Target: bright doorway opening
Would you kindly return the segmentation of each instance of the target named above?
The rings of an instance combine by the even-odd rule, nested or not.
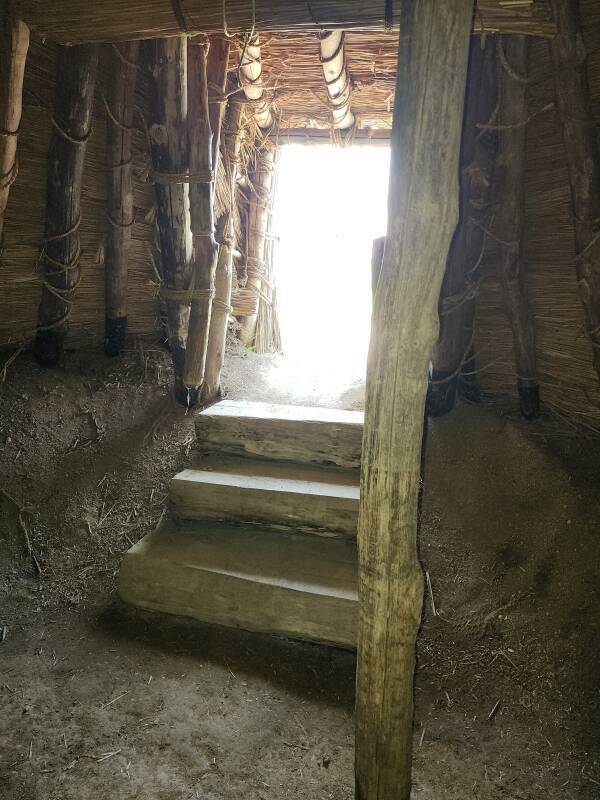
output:
[[[337,396],[350,386],[364,382],[369,341],[371,309],[371,255],[373,239],[386,232],[389,148],[378,146],[356,146],[343,148],[326,145],[287,144],[282,149],[274,208],[273,231],[278,238],[274,262],[279,314],[284,354],[279,370],[284,372],[293,371],[296,385],[316,385],[320,396]]]

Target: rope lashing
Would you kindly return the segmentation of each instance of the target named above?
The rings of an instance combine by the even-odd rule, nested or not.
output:
[[[212,301],[215,296],[215,291],[214,287],[208,290],[200,289],[171,289],[165,286],[161,286],[158,293],[160,297],[170,301],[187,303],[196,300],[205,300]]]
[[[121,61],[127,66],[133,69],[138,69],[140,65],[130,60],[125,57],[116,43],[112,43],[112,46]]]
[[[76,145],[85,145],[92,134],[92,128],[91,126],[83,136],[79,137],[75,137],[68,133],[61,125],[53,115],[51,118],[51,122],[56,131],[64,138],[68,141]]]
[[[193,173],[188,172],[176,173],[161,172],[156,170],[151,170],[149,176],[152,182],[163,185],[186,184],[196,183],[199,184],[206,184],[213,183],[215,178],[214,170],[205,170]]]
[[[102,92],[101,96],[106,112],[112,123],[122,130],[127,133],[131,133],[136,130],[136,126],[132,125],[127,125],[117,119],[111,110],[105,95]]]

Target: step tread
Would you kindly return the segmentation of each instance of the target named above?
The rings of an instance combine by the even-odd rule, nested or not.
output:
[[[360,465],[363,424],[363,412],[336,409],[224,400],[198,413],[195,418],[198,452],[312,464],[332,464],[345,469],[357,470]]]
[[[236,488],[241,490],[254,491],[282,492],[305,495],[317,495],[359,501],[359,486],[329,482],[262,475],[250,475],[235,471],[219,471],[192,469],[188,468],[177,474],[172,480],[175,484],[207,485]]]
[[[364,414],[360,411],[319,407],[277,404],[261,402],[233,400],[223,400],[198,413],[197,418],[229,417],[238,419],[280,421],[289,422],[331,424],[339,424],[362,427],[364,420]]]
[[[267,527],[246,529],[209,523],[181,524],[165,518],[156,530],[132,547],[126,555],[119,576],[119,593],[125,601],[139,607],[192,617],[201,621],[350,646],[355,646],[358,609],[357,584],[357,554],[355,544],[342,540],[325,540],[293,534],[282,534]]]
[[[255,458],[247,456],[208,453],[206,454],[197,454],[193,460],[190,469],[234,474],[242,476],[261,476],[285,480],[294,480],[337,485],[358,487],[360,482],[360,474],[354,469],[346,469],[331,465],[285,461],[278,461],[262,458]]]

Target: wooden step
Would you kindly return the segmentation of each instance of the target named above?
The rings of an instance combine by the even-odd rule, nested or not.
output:
[[[363,424],[363,412],[229,400],[224,400],[197,414],[195,420],[198,445],[201,451],[235,455],[257,456],[277,460],[287,460],[304,463],[333,464],[344,468],[359,469],[361,452]]]
[[[158,528],[131,548],[126,555],[119,574],[118,589],[122,600],[136,607],[189,617],[205,622],[350,647],[356,646],[358,612],[357,589],[357,558],[355,544],[342,540],[329,540],[256,528],[222,527],[210,523],[182,524],[165,519]]]
[[[258,524],[327,536],[335,536],[356,539],[359,494],[358,473],[355,471],[323,468],[318,466],[235,458],[210,457],[201,461],[196,469],[185,469],[173,478],[170,485],[171,514],[178,519],[207,519],[225,522]]]

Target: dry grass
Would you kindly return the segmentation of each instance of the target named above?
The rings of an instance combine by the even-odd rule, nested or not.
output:
[[[250,31],[254,22],[258,30],[298,31],[332,27],[372,29],[384,29],[384,4],[379,0],[348,0],[342,3],[335,0],[287,0],[281,3],[270,0],[226,0],[225,6],[220,0],[184,0],[179,5],[183,19],[178,19],[171,0],[130,0],[125,6],[121,0],[104,0],[93,5],[85,0],[53,0],[47,3],[36,0],[18,0],[25,19],[38,33],[61,43],[78,43],[86,41],[111,41],[135,38],[153,38],[180,33],[186,30],[193,32],[210,32],[222,30],[225,22],[230,31],[238,33]],[[520,32],[549,36],[554,30],[547,0],[478,0],[476,25],[489,31]],[[400,16],[400,1],[392,5],[392,23],[397,26]]]

